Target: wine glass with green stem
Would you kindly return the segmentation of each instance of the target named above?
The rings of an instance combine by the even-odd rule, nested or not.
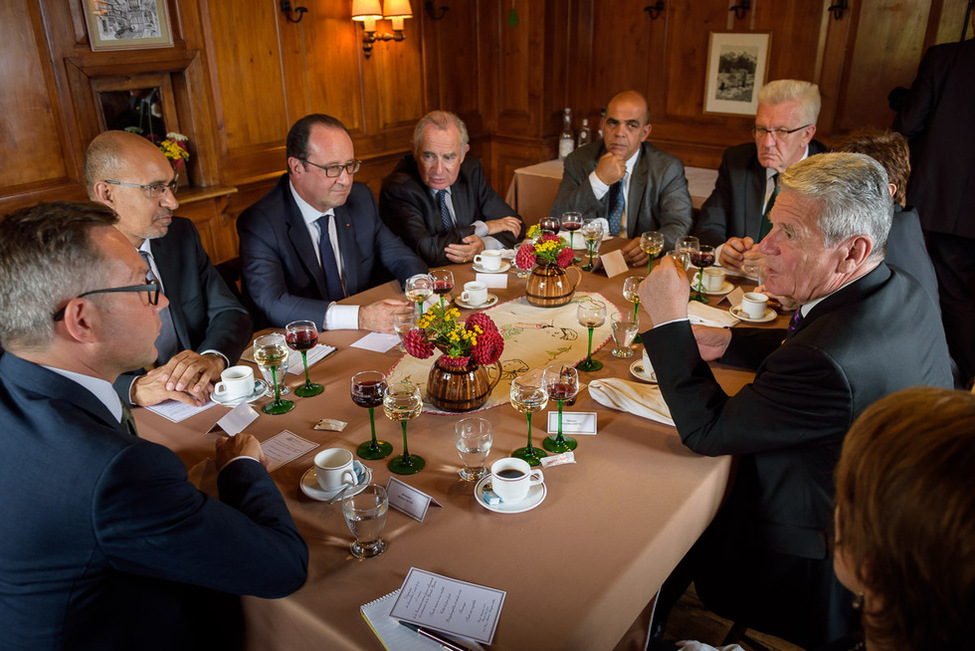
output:
[[[387,464],[389,470],[395,474],[408,475],[420,472],[425,466],[425,460],[418,455],[409,453],[407,438],[407,425],[409,421],[418,417],[422,410],[423,403],[419,387],[407,378],[388,385],[383,402],[384,415],[391,420],[400,422],[402,427],[404,449],[402,455],[394,456]]]
[[[649,231],[641,234],[640,245],[640,249],[649,256],[648,267],[648,275],[651,272],[654,258],[662,252],[665,244],[664,236],[661,232]]]
[[[286,361],[288,357],[288,348],[285,336],[278,332],[257,337],[253,342],[254,359],[261,368],[270,372],[274,389],[274,399],[262,407],[262,411],[270,415],[279,415],[291,411],[295,406],[294,401],[281,399],[279,374],[282,379],[287,367],[281,363]]]
[[[605,322],[607,313],[605,303],[587,297],[578,304],[577,317],[580,324],[588,328],[589,337],[587,358],[576,365],[579,370],[587,372],[595,372],[603,368],[602,362],[592,359],[592,344],[593,332],[596,327],[602,326]]]
[[[376,434],[374,411],[375,407],[382,407],[387,387],[387,379],[385,375],[378,371],[367,370],[356,373],[351,380],[351,399],[358,406],[368,408],[371,428],[371,440],[360,444],[357,448],[357,453],[360,458],[374,460],[386,458],[392,453],[392,445],[388,442],[378,440]]]
[[[512,380],[510,391],[511,404],[518,411],[526,415],[528,430],[527,445],[513,451],[511,456],[524,460],[532,466],[540,465],[540,459],[547,456],[544,449],[532,445],[532,416],[545,408],[548,402],[548,395],[542,372],[536,369],[517,377]]]
[[[558,407],[558,428],[556,436],[548,436],[543,440],[542,445],[547,450],[558,453],[576,449],[577,441],[571,437],[564,436],[562,430],[563,402],[571,401],[579,392],[579,380],[576,368],[560,363],[553,363],[546,367],[543,373],[543,378],[549,397],[557,401]]]
[[[583,223],[581,233],[586,241],[589,252],[589,263],[581,268],[585,271],[592,271],[594,268],[594,255],[604,235],[604,223],[602,219],[596,218],[586,218]]]
[[[624,280],[623,287],[623,295],[625,299],[633,304],[633,309],[634,321],[639,321],[639,307],[640,303],[639,288],[642,278],[638,276],[629,276]],[[639,334],[636,334],[632,343],[639,344],[643,342]]]
[[[434,278],[429,274],[417,274],[408,278],[405,284],[405,294],[410,301],[419,305],[419,315],[423,317],[423,303],[434,293]]]
[[[286,325],[286,340],[289,347],[301,353],[305,374],[305,384],[295,388],[295,395],[302,397],[311,397],[321,394],[324,390],[324,386],[320,384],[311,382],[309,372],[307,358],[307,351],[315,347],[318,342],[318,327],[312,320],[297,320]]]

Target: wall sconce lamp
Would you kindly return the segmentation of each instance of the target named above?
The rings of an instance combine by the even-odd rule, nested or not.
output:
[[[750,0],[740,0],[738,4],[731,7],[729,11],[735,12],[735,18],[739,20],[743,19],[748,11],[751,7],[751,3]]]
[[[839,20],[841,19],[844,11],[848,9],[848,0],[839,0],[833,2],[835,3],[828,7],[827,11],[832,11],[833,13],[834,19]]]
[[[296,6],[293,10],[295,14],[297,14],[298,18],[294,19],[291,14],[292,10],[291,4],[289,0],[280,0],[280,9],[285,15],[288,21],[295,23],[300,23],[304,15],[309,10],[305,7],[301,6]]]
[[[382,10],[380,8],[380,0],[353,0],[352,20],[363,23],[363,50],[365,58],[370,58],[375,41],[402,41],[405,37],[403,33],[404,25],[404,19],[413,17],[409,0],[384,0]],[[391,20],[393,33],[376,34],[376,21],[384,18]]]
[[[657,19],[663,10],[664,10],[665,6],[664,0],[657,0],[656,4],[644,6],[644,9],[649,15],[652,21],[653,20]]]

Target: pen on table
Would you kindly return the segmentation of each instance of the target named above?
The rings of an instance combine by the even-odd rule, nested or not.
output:
[[[399,621],[400,624],[417,633],[434,641],[450,651],[470,651],[449,641],[440,635],[430,630],[421,627],[414,624],[403,621]]]

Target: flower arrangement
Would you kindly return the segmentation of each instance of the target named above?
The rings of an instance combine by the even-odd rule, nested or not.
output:
[[[549,233],[542,234],[538,225],[534,225],[528,229],[526,237],[534,241],[524,243],[518,250],[515,259],[516,266],[521,269],[529,269],[537,262],[552,264],[564,268],[571,264],[575,256],[573,251],[566,240],[560,236]]]
[[[461,368],[466,366],[471,358],[480,365],[491,365],[499,360],[504,348],[504,342],[493,320],[483,313],[472,314],[464,323],[457,322],[460,312],[455,308],[435,304],[418,320],[417,327],[408,332],[404,338],[404,346],[409,354],[420,359],[430,358],[435,348],[442,351],[441,363],[446,366]]]
[[[158,147],[169,161],[175,173],[179,173],[183,166],[184,162],[190,158],[190,154],[187,148],[188,139],[185,135],[174,132],[170,132],[166,134],[166,138],[162,139],[157,135],[150,132],[147,136],[141,127],[137,126],[125,127],[125,131],[143,136]]]

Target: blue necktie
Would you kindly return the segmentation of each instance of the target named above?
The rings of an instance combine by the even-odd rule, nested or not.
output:
[[[623,194],[623,180],[621,179],[610,186],[609,197],[609,211],[608,218],[610,234],[615,237],[620,235],[621,222],[625,206],[625,202]]]
[[[446,203],[446,189],[441,189],[436,192],[436,196],[439,209],[443,226],[446,231],[453,230],[454,224]]]
[[[320,232],[319,243],[321,262],[328,294],[327,300],[333,301],[346,297],[341,281],[336,260],[329,236],[329,223],[332,215],[324,214],[316,222]]]
[[[160,332],[155,342],[155,346],[157,350],[157,359],[156,364],[160,366],[166,363],[181,350],[181,349],[169,305],[160,311],[161,327]],[[148,280],[163,283],[154,273],[153,266],[150,261],[152,257],[151,253],[139,249],[140,254],[148,268]]]
[[[772,227],[772,225],[768,217],[779,192],[779,188],[777,181],[779,174],[777,173],[772,176],[774,188],[762,216],[760,232],[758,241],[760,242],[770,231]]]
[[[795,311],[793,316],[787,329],[787,338],[788,338],[794,335],[804,317],[801,312],[801,307]]]

